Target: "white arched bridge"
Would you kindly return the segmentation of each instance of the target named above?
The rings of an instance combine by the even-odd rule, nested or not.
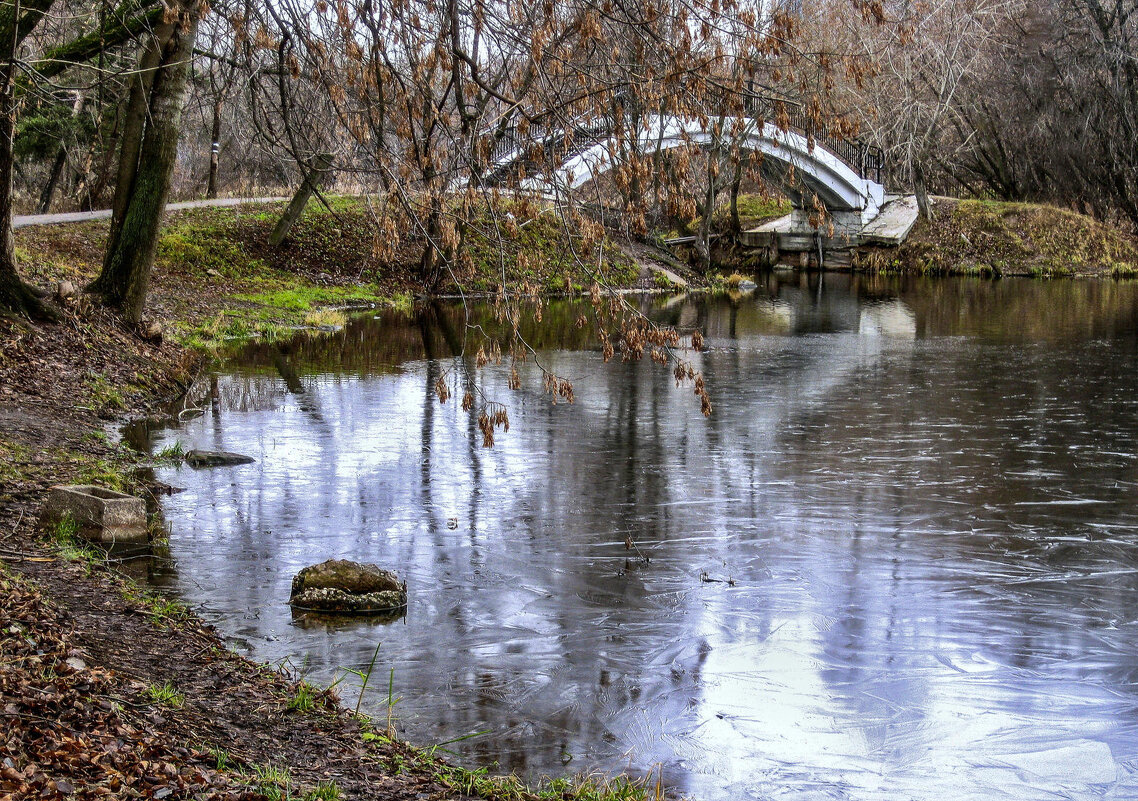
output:
[[[770,230],[776,232],[766,239],[751,237],[750,245],[778,244],[777,234],[810,241],[802,246],[783,249],[813,249],[820,234],[809,225],[810,212],[819,201],[830,215],[828,230],[847,243],[872,239],[872,232],[888,203],[883,183],[884,159],[881,150],[857,141],[804,134],[791,128],[747,117],[719,119],[720,130],[734,132],[716,137],[701,120],[666,116],[649,116],[640,127],[638,149],[642,154],[692,146],[737,145],[742,150],[760,154],[763,176],[791,199],[797,211]],[[502,134],[482,183],[492,186],[515,180],[518,189],[548,194],[576,189],[604,175],[613,167],[618,145],[609,125],[602,121],[559,130],[535,129],[523,138],[512,128]]]

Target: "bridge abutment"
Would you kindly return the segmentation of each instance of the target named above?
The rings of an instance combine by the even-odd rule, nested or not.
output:
[[[790,214],[739,234],[743,246],[758,249],[768,249],[771,262],[786,261],[797,263],[799,254],[846,254],[859,246],[867,244],[886,245],[899,245],[908,235],[918,216],[917,206],[912,196],[882,198],[884,202],[867,221],[863,211],[830,211],[825,220],[818,220],[817,213],[795,208]]]

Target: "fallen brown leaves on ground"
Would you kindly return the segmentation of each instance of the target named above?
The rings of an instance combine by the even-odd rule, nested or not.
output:
[[[110,671],[88,664],[89,655],[75,646],[59,612],[27,581],[8,574],[0,578],[0,694],[3,729],[0,735],[0,799],[53,798],[164,798],[239,799],[260,797],[209,766],[209,753],[179,745],[158,724],[162,715],[122,697],[128,692]]]

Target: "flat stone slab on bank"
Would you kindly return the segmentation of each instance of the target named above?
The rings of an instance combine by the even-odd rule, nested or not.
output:
[[[255,463],[255,459],[246,455],[229,452],[198,450],[187,451],[184,457],[186,463],[195,468],[231,466]]]
[[[860,239],[863,244],[876,244],[895,247],[905,241],[920,215],[915,196],[910,195],[888,199],[880,213],[861,232]]]
[[[54,486],[50,492],[41,517],[41,524],[45,527],[54,527],[69,518],[77,525],[77,535],[89,541],[107,545],[147,543],[148,539],[145,507],[142,499],[95,485]]]

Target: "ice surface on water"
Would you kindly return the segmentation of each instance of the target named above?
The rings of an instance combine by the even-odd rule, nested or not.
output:
[[[681,300],[648,312],[701,326],[710,350],[698,357],[717,411],[705,421],[690,393],[654,365],[604,365],[579,331],[542,357],[576,382],[576,405],[551,407],[530,364],[523,369],[527,390],[512,395],[492,370],[469,379],[510,405],[512,428],[487,452],[455,402],[440,407],[430,391],[442,370],[463,367],[449,350],[463,329],[459,309],[427,309],[414,319],[363,320],[330,340],[255,348],[218,381],[220,404],[178,431],[158,432],[151,442],[248,452],[258,463],[226,471],[163,470],[162,479],[188,489],[165,504],[176,571],[161,577],[257,659],[307,664],[312,680],[329,682],[339,667],[364,667],[381,640],[379,675],[394,668],[398,719],[420,744],[490,730],[455,746],[467,760],[536,775],[602,768],[643,774],[662,766],[669,786],[697,798],[896,799],[1138,798],[1138,347],[1135,334],[1138,285],[1005,282],[871,282],[831,276],[770,284],[742,300]],[[374,561],[407,577],[412,599],[405,623],[332,626],[294,621],[284,602],[295,570],[330,556]],[[546,310],[547,329],[578,314],[555,304]],[[364,702],[384,714],[386,685]]]

